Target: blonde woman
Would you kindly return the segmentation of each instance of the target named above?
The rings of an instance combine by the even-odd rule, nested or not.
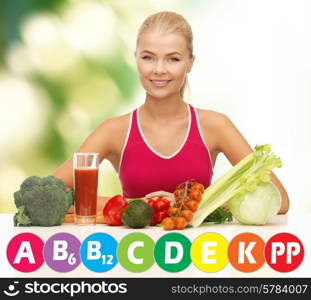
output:
[[[123,195],[127,198],[150,197],[157,197],[164,196],[172,200],[172,193],[178,184],[192,178],[201,183],[206,187],[210,185],[216,159],[219,153],[223,153],[233,166],[253,150],[239,131],[226,115],[214,111],[195,108],[184,101],[184,91],[187,80],[187,75],[191,70],[195,59],[192,42],[193,38],[191,28],[187,21],[180,15],[174,12],[165,11],[157,13],[148,17],[141,26],[138,34],[135,55],[140,81],[146,92],[145,103],[130,113],[106,120],[89,136],[77,151],[82,152],[100,152],[100,161],[108,159],[118,174],[122,185]],[[72,158],[70,158],[55,171],[54,175],[63,179],[68,187],[73,187],[72,168]],[[282,199],[280,214],[287,213],[289,206],[289,201],[286,191],[276,176],[272,174],[272,181],[280,191]],[[98,197],[98,210],[104,206],[109,197]]]

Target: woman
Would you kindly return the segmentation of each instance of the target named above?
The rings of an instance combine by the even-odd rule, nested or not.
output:
[[[119,175],[122,186],[124,196],[128,198],[165,196],[173,200],[172,193],[178,184],[192,178],[201,183],[206,187],[211,184],[212,170],[219,153],[224,153],[233,166],[252,151],[250,146],[228,117],[218,112],[194,108],[183,100],[184,91],[187,79],[187,75],[191,70],[195,58],[193,54],[191,28],[185,19],[180,15],[173,12],[161,12],[150,16],[146,19],[139,30],[135,54],[140,80],[146,92],[145,102],[142,106],[130,113],[106,120],[90,135],[77,151],[82,152],[100,152],[100,162],[105,158],[110,161]],[[73,186],[72,169],[72,158],[70,158],[55,171],[53,175],[63,179],[68,187]],[[281,193],[282,201],[279,213],[284,214],[288,211],[289,201],[286,191],[276,176],[272,172],[271,179]],[[98,209],[102,209],[109,197],[99,197]]]

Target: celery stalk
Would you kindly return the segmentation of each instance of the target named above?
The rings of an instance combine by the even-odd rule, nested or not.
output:
[[[202,199],[197,210],[195,213],[193,219],[190,224],[191,226],[198,227],[208,215],[234,197],[246,194],[246,193],[254,191],[259,184],[270,181],[270,177],[269,174],[273,168],[282,166],[282,162],[271,150],[270,145],[266,144],[267,145],[256,146],[255,151],[249,154],[225,174],[219,178],[203,192]]]

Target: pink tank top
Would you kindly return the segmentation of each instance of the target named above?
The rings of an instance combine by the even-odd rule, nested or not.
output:
[[[183,143],[177,151],[169,156],[164,156],[156,152],[148,143],[141,129],[139,121],[139,112],[137,108],[132,112],[128,131],[124,146],[121,154],[119,172],[119,176],[122,187],[124,197],[129,198],[137,198],[144,197],[149,193],[157,191],[162,191],[173,192],[179,184],[188,180],[192,179],[203,184],[205,188],[210,185],[213,172],[212,162],[208,148],[204,140],[200,127],[196,110],[188,103],[189,119],[187,133]]]

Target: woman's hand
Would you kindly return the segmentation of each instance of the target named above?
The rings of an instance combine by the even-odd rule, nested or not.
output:
[[[145,196],[145,199],[149,198],[156,199],[161,197],[165,198],[171,202],[175,202],[174,194],[169,192],[163,191],[158,191],[150,193]]]

